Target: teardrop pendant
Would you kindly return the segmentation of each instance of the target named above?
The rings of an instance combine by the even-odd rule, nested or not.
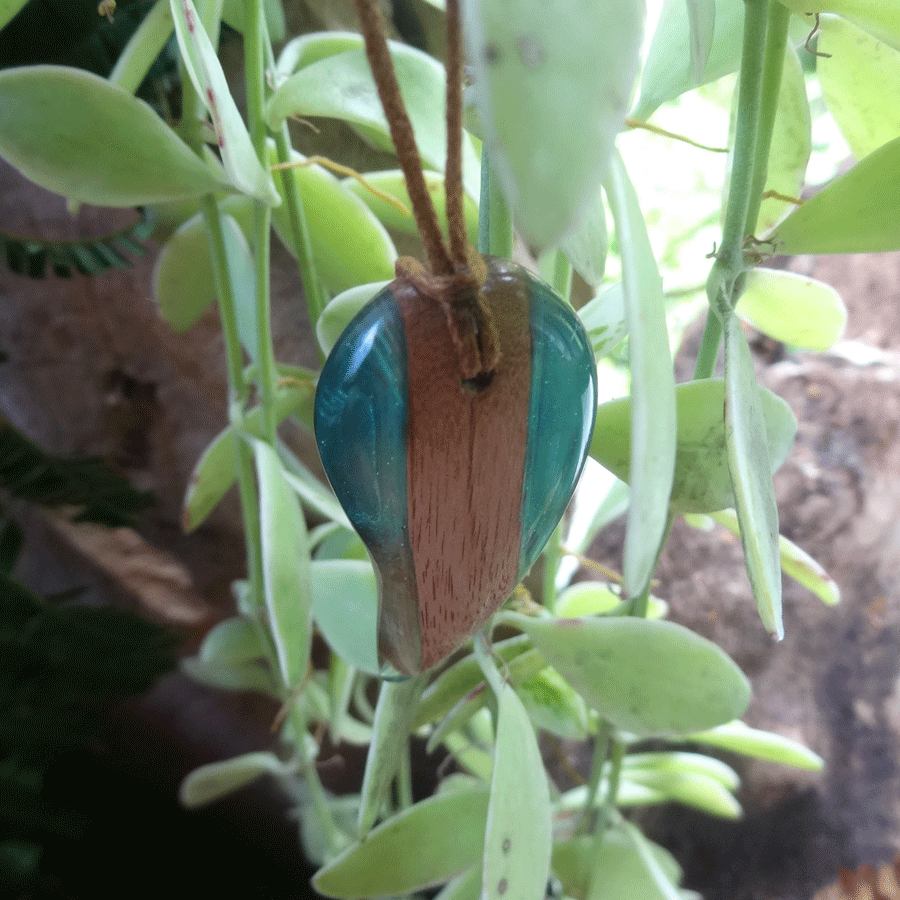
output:
[[[370,553],[379,581],[379,653],[402,673],[413,674],[436,665],[483,625],[531,567],[565,510],[585,461],[597,400],[596,371],[588,338],[576,314],[547,285],[510,261],[486,256],[487,274],[478,297],[493,318],[500,359],[494,371],[468,380],[461,378],[458,352],[442,306],[422,296],[414,279],[398,277],[358,313],[337,341],[320,375],[315,403],[316,438],[325,470],[337,497]]]

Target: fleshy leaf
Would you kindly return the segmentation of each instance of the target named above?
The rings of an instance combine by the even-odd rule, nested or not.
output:
[[[824,54],[817,59],[816,72],[820,80],[823,96],[833,117],[856,158],[860,159],[900,135],[900,52],[844,19],[834,15],[821,15],[819,21],[820,31],[817,48],[818,52]]]
[[[587,332],[596,360],[610,353],[628,335],[628,319],[625,311],[623,286],[620,282],[606,288],[581,308],[578,313]]]
[[[631,377],[631,401],[630,502],[623,563],[623,585],[628,596],[637,596],[646,587],[655,565],[666,524],[673,481],[676,447],[676,411],[673,373],[661,280],[635,191],[618,153],[613,158],[606,189],[615,222],[618,246],[622,257],[623,285],[629,330],[629,350]]]
[[[602,190],[598,188],[595,197],[587,206],[584,214],[574,229],[562,238],[559,248],[569,260],[573,269],[595,290],[603,280],[608,249],[608,237],[606,219],[606,210]]]
[[[278,86],[267,102],[265,115],[270,128],[278,127],[290,115],[338,118],[363,129],[366,136],[377,142],[379,149],[392,150],[388,129],[362,45],[362,39],[357,37],[358,48],[327,56],[302,68]],[[425,165],[443,173],[446,155],[446,125],[444,117],[445,78],[443,68],[432,58],[422,52],[401,44],[390,42],[397,77],[412,123],[420,154]],[[470,140],[466,138],[463,143],[464,183],[467,192],[473,199],[478,197],[478,162]]]
[[[512,687],[505,683],[499,697],[497,735],[484,847],[482,900],[544,900],[550,866],[552,839],[550,797],[546,773],[533,727],[524,706]]]
[[[782,3],[794,12],[802,15],[810,12],[829,13],[836,13],[852,21],[858,26],[896,49],[900,50],[900,10],[895,3],[884,0],[781,0]]]
[[[373,830],[365,841],[346,850],[320,870],[313,879],[313,886],[324,896],[347,899],[405,894],[444,882],[467,871],[478,862],[482,854],[488,803],[488,790],[477,789],[436,796],[407,808]]]
[[[734,662],[716,645],[676,623],[629,618],[539,619],[508,613],[502,619],[528,633],[545,659],[559,671],[598,713],[616,726],[639,736],[681,735],[729,721],[744,712],[750,697],[749,683]]]
[[[311,573],[313,616],[316,624],[332,649],[356,668],[368,674],[377,675],[380,671],[377,648],[378,596],[374,571],[369,561],[351,560],[316,560],[311,563]]]
[[[736,720],[702,732],[687,736],[687,740],[743,755],[813,771],[820,771],[824,766],[823,759],[803,745],[791,739],[775,733],[752,728],[740,721]]]
[[[483,133],[491,161],[524,238],[541,248],[554,245],[580,220],[597,191],[609,163],[616,135],[623,125],[637,71],[644,18],[643,0],[629,0],[617,4],[615,16],[592,0],[567,0],[555,3],[551,17],[543,4],[520,4],[512,16],[507,0],[474,0],[463,7],[469,60],[475,72],[475,95]]]
[[[239,664],[265,658],[266,653],[257,630],[249,620],[242,617],[233,617],[220,622],[209,631],[202,642],[198,655],[202,661],[226,664]]]
[[[190,150],[147,104],[90,72],[60,66],[38,65],[0,71],[0,155],[38,185],[79,202],[118,207],[131,207],[198,196],[224,188],[223,182]]]
[[[878,252],[900,249],[900,178],[896,175],[900,169],[900,137],[874,151],[787,216],[776,228],[772,236],[779,254],[808,254]]]
[[[189,808],[197,808],[215,801],[242,788],[264,774],[281,775],[289,774],[290,770],[272,752],[262,751],[249,753],[231,759],[202,766],[192,771],[183,781],[179,790],[179,798],[182,804]]]
[[[730,315],[724,325],[725,367],[725,432],[728,458],[745,556],[745,564],[762,623],[781,640],[783,636],[781,593],[781,574],[778,545],[779,525],[771,472],[767,461],[770,457],[759,392],[748,345],[737,316]]]
[[[253,441],[259,491],[261,545],[264,594],[270,631],[273,639],[283,683],[292,688],[301,684],[307,675],[311,640],[311,615],[312,593],[310,583],[310,565],[306,525],[296,495],[284,479],[281,461],[273,448],[259,439]]]
[[[847,319],[847,309],[840,296],[831,286],[812,278],[791,272],[766,268],[756,268],[747,273],[745,290],[734,309],[740,317],[768,336],[791,346],[818,351],[827,350],[840,340],[843,335]]]
[[[270,175],[262,166],[255,152],[248,132],[230,92],[220,63],[210,40],[191,0],[170,0],[176,35],[184,66],[202,102],[210,115],[225,169],[231,182],[238,190],[272,206],[277,206],[280,200]]]
[[[777,192],[788,197],[799,198],[804,184],[806,171],[811,151],[811,115],[806,90],[805,78],[797,52],[789,43],[786,48],[777,108],[768,161],[765,190]],[[763,200],[754,233],[763,234],[779,221],[787,211],[795,208],[794,203],[775,197],[770,197]]]
[[[316,335],[321,349],[327,356],[353,317],[387,285],[387,280],[371,283],[361,284],[343,291],[331,300],[322,312],[316,325]]]
[[[692,23],[685,0],[664,0],[656,30],[651,41],[642,75],[639,98],[633,113],[634,118],[646,120],[664,102],[674,99],[686,91],[737,70],[740,62],[743,4],[728,0],[715,0],[714,23],[712,37],[701,74],[697,76]]]

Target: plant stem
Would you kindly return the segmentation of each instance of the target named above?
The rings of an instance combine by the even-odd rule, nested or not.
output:
[[[626,747],[625,742],[613,734],[610,739],[610,745],[608,757],[610,766],[609,770],[607,791],[598,818],[595,840],[595,848],[599,848],[598,840],[602,840],[603,833],[608,825],[616,803],[620,779],[622,763]]]
[[[744,259],[744,240],[752,205],[756,166],[765,171],[768,152],[767,144],[763,158],[757,158],[763,93],[763,75],[767,44],[766,39],[770,0],[745,0],[744,7],[745,12],[734,149],[722,240],[707,282],[707,291],[710,307],[694,375],[695,379],[711,377],[714,369],[722,334],[722,321],[730,315],[743,287],[743,277],[746,267]]]
[[[479,229],[478,250],[482,255],[488,254],[509,259],[512,255],[513,233],[511,216],[501,189],[491,168],[487,147],[483,145],[481,163],[481,194],[479,212]]]
[[[556,597],[556,577],[560,561],[563,526],[561,522],[553,532],[543,552],[543,570],[542,593],[541,601],[545,607],[551,610],[554,608]]]
[[[780,2],[771,2],[769,6],[759,124],[755,150],[755,160],[745,230],[748,235],[755,231],[768,173],[768,161],[778,106],[790,17],[790,10]]]
[[[482,672],[498,699],[499,699],[504,687],[504,681],[492,658],[490,641],[486,629],[474,637],[474,653]]]
[[[570,301],[573,274],[571,264],[567,256],[561,251],[557,249],[555,260],[552,285],[555,291],[568,302]]]
[[[607,720],[601,719],[597,735],[594,741],[594,745],[590,777],[586,802],[581,818],[576,828],[576,834],[586,833],[591,820],[591,812],[594,806],[611,746],[612,732],[612,727]]]

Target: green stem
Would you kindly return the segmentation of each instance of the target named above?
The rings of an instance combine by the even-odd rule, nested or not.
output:
[[[487,631],[483,631],[475,636],[474,642],[474,654],[487,682],[499,700],[504,687],[504,681],[497,668],[491,653],[491,647]]]
[[[602,779],[611,746],[612,734],[612,727],[607,720],[602,719],[594,743],[592,763],[586,803],[576,830],[576,834],[585,834],[592,820],[592,812]]]
[[[254,149],[262,165],[266,165],[265,145],[266,129],[264,116],[265,90],[265,65],[266,29],[262,0],[245,0],[244,5],[245,30],[244,35],[246,99],[249,130]]]
[[[723,332],[721,319],[711,308],[707,314],[704,331],[702,337],[697,359],[693,378],[696,380],[710,378],[714,372]]]
[[[561,547],[563,532],[563,526],[561,522],[552,534],[543,552],[543,576],[541,601],[545,607],[551,610],[554,608],[556,597],[556,578],[561,556]]]
[[[787,42],[790,11],[781,2],[771,2],[769,6],[761,99],[760,116],[755,151],[755,161],[745,230],[748,235],[755,231],[768,173],[768,160],[778,107],[778,103]]]
[[[513,239],[512,218],[501,188],[491,168],[486,147],[482,147],[481,202],[479,213],[479,253],[492,255],[508,259],[512,257]]]
[[[630,600],[628,614],[634,617],[643,618],[647,618],[650,592],[650,583],[648,582],[640,593]],[[670,534],[674,521],[674,515],[670,510],[656,556],[656,562],[653,564],[655,569]]]
[[[169,0],[158,0],[144,18],[129,40],[125,48],[118,58],[107,80],[133,94],[137,91],[152,65],[162,51],[173,32],[174,27]]]
[[[607,791],[604,800],[598,819],[596,837],[602,840],[602,836],[610,821],[617,799],[621,773],[622,763],[626,747],[625,742],[613,735],[610,739],[609,760],[609,771]]]
[[[398,809],[403,810],[409,808],[413,803],[411,759],[409,745],[409,741],[407,741],[404,747],[397,775],[397,787]]]
[[[571,263],[566,255],[561,251],[557,249],[555,260],[552,285],[555,291],[568,302],[570,301],[573,274]]]

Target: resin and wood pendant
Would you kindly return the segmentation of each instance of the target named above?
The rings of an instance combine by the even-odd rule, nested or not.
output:
[[[379,583],[379,651],[383,661],[409,675],[438,664],[483,625],[509,595],[534,562],[564,512],[583,466],[592,430],[597,399],[596,372],[588,337],[573,310],[543,282],[508,260],[485,257],[486,271],[477,298],[492,319],[496,367],[465,379],[445,306],[423,295],[415,279],[402,275],[380,292],[349,324],[330,354],[319,379],[315,403],[315,432],[323,465],[335,493],[372,557]]]

